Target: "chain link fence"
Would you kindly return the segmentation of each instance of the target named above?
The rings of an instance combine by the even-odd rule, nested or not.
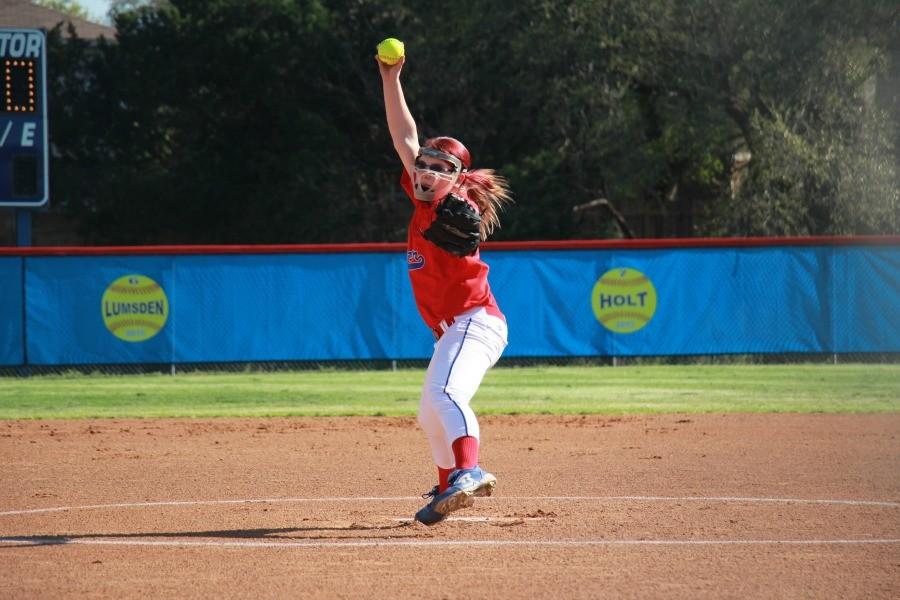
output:
[[[71,374],[94,374],[114,376],[148,374],[177,375],[195,373],[258,373],[328,371],[377,371],[411,369],[426,369],[429,361],[425,359],[413,360],[285,361],[165,364],[161,363],[100,365],[69,365],[0,367],[0,377],[57,376]],[[686,365],[774,365],[807,364],[835,365],[844,364],[900,364],[900,353],[774,353],[770,354],[687,355],[632,357],[598,356],[564,357],[519,357],[501,358],[494,368],[565,367],[610,367]]]

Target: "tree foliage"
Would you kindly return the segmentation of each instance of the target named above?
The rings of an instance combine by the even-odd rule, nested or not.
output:
[[[640,230],[646,235],[799,235],[897,232],[900,227],[895,123],[871,93],[888,65],[898,12],[887,0],[578,0],[458,1],[451,10],[421,12],[419,3],[373,0],[174,0],[167,2],[119,2],[113,11],[118,39],[94,44],[51,34],[53,203],[79,218],[88,241],[95,243],[244,243],[396,241],[404,238],[409,207],[397,185],[400,167],[385,127],[380,82],[373,60],[375,43],[390,35],[406,41],[408,59],[402,80],[422,137],[452,134],[468,144],[477,166],[494,167],[510,179],[517,202],[505,215],[498,239],[564,239],[586,235],[580,206],[600,197],[629,216],[651,210],[663,224],[675,212],[693,217],[676,229]],[[606,216],[589,235],[622,235]],[[735,165],[735,154],[750,158],[745,166]]]
[[[65,14],[87,20],[92,20],[91,16],[86,8],[76,0],[33,0],[34,4],[58,11]]]

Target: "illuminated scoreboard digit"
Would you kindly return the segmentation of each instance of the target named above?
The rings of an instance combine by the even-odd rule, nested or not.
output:
[[[3,63],[4,79],[3,112],[16,114],[23,113],[33,113],[37,111],[37,102],[36,98],[37,88],[36,69],[38,65],[35,59],[24,59],[18,60],[6,58]]]
[[[49,194],[48,175],[48,128],[46,110],[46,38],[42,31],[25,29],[0,29],[0,207],[40,207],[47,203]]]

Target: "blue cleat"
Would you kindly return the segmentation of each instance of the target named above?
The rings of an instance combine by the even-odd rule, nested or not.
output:
[[[490,496],[496,483],[496,477],[478,467],[468,469],[459,469],[454,471],[449,478],[450,487],[442,493],[437,492],[437,487],[423,497],[432,497],[431,502],[416,513],[415,520],[429,526],[444,520],[449,513],[473,506],[475,497],[483,497]]]
[[[415,520],[425,525],[430,526],[435,524],[445,519],[446,515],[440,513],[433,509],[433,500],[438,494],[438,486],[435,486],[430,492],[423,494],[423,498],[433,498],[430,502],[416,513]]]

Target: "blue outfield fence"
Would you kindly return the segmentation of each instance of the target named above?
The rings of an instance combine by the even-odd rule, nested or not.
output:
[[[397,243],[341,246],[93,248],[85,249],[4,249],[0,255],[0,366],[50,366],[108,364],[421,359],[430,357],[433,340],[413,304],[403,246]],[[782,240],[691,240],[627,242],[495,243],[481,251],[490,268],[491,286],[509,322],[510,342],[504,357],[658,356],[775,353],[891,353],[900,351],[900,237]]]

